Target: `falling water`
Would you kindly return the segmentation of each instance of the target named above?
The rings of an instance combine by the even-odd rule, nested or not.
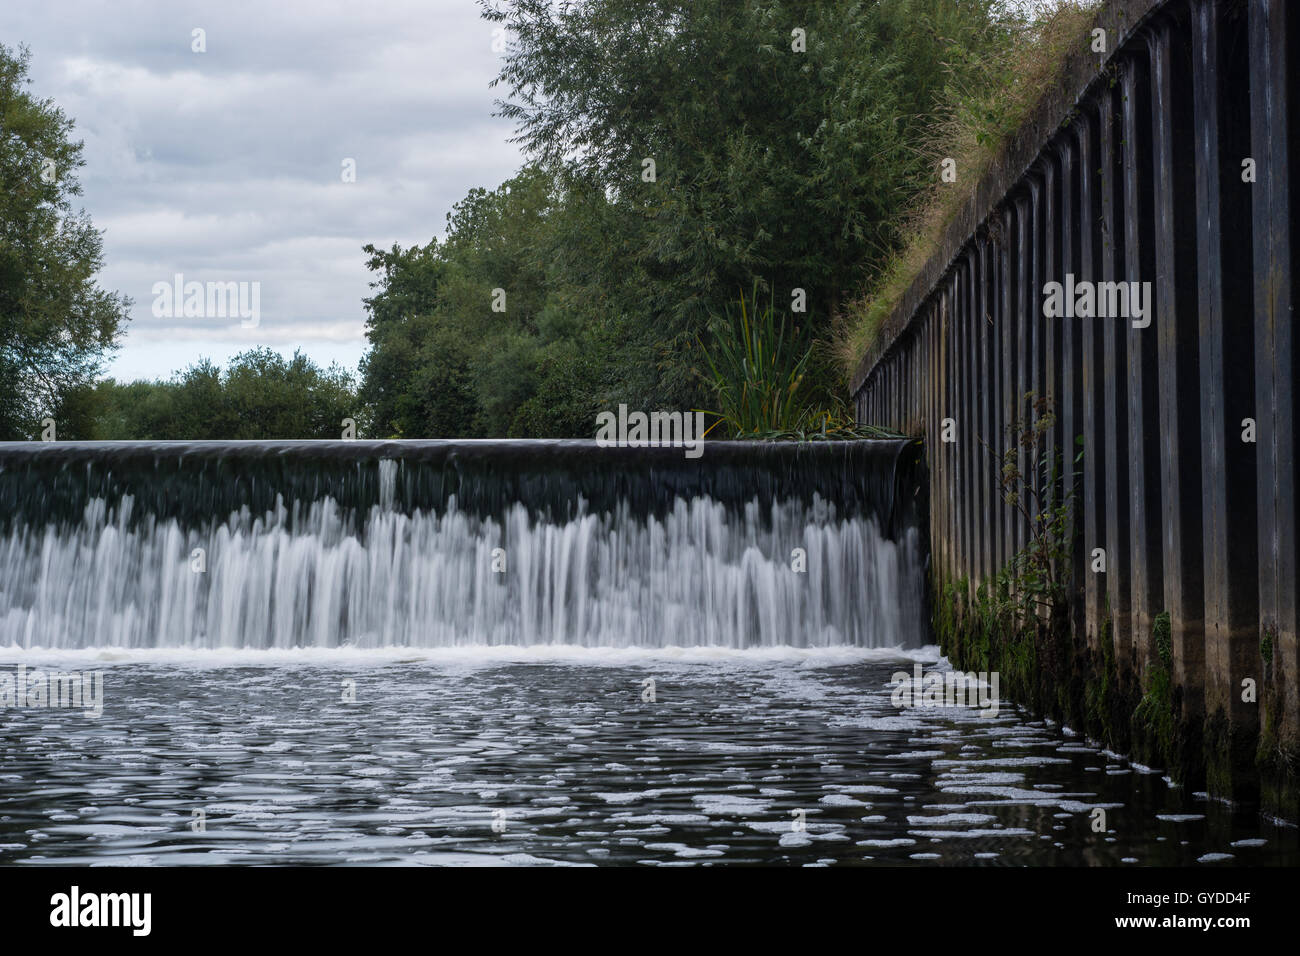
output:
[[[0,451],[0,648],[360,648],[564,644],[592,647],[915,646],[923,642],[924,542],[899,462],[909,446],[902,442],[829,443],[814,449],[755,443],[713,443],[699,462],[674,449],[602,449],[589,442],[287,442],[283,443],[15,444]]]
[[[0,815],[0,864],[604,863],[646,865],[788,863],[984,864],[1293,864],[1300,856],[1295,833],[1166,785],[1158,774],[1005,708],[992,718],[971,707],[898,708],[890,676],[918,665],[943,668],[924,628],[925,500],[917,446],[902,442],[789,444],[711,443],[696,461],[673,449],[599,449],[592,442],[449,442],[0,444]],[[56,677],[95,674],[95,707],[62,706],[32,693]],[[1116,837],[1093,831],[1097,807],[1123,814]],[[197,809],[213,824],[191,828]]]

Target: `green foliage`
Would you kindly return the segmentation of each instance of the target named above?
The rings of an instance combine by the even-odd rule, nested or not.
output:
[[[1134,739],[1149,752],[1151,758],[1167,765],[1172,763],[1175,732],[1175,716],[1172,692],[1172,671],[1171,616],[1166,610],[1152,619],[1152,639],[1157,652],[1156,657],[1147,670],[1145,691],[1133,712]]]
[[[112,348],[128,315],[129,301],[97,286],[93,278],[102,265],[102,238],[84,211],[73,211],[70,198],[82,192],[75,172],[84,165],[81,142],[72,140],[73,123],[51,101],[36,99],[28,90],[29,52],[21,47],[16,53],[0,44],[0,440],[34,439],[43,415],[55,413],[61,435],[87,428],[86,390],[100,370],[104,353]]]
[[[1016,513],[1028,529],[1028,542],[1010,561],[1005,569],[1021,612],[1028,615],[1049,614],[1066,601],[1066,572],[1071,563],[1073,495],[1065,495],[1060,454],[1047,454],[1046,436],[1057,420],[1051,396],[1040,396],[1031,391],[1021,397],[1021,405],[1006,426],[1006,443],[1000,455],[981,439],[983,447],[999,464],[998,479],[1004,500]]]
[[[562,340],[550,349],[537,365],[537,385],[534,393],[519,406],[510,426],[512,434],[541,436],[579,434],[592,421],[599,410],[595,401],[588,396],[588,389],[601,371],[593,359],[570,340]]]
[[[1093,664],[1085,690],[1085,700],[1089,732],[1100,739],[1114,742],[1116,729],[1114,718],[1116,687],[1114,645],[1111,621],[1107,619],[1102,623],[1098,640],[1099,653]]]
[[[1171,615],[1167,610],[1156,615],[1152,621],[1152,632],[1153,642],[1157,652],[1157,659],[1160,665],[1168,669],[1172,667],[1172,634]]]
[[[75,393],[76,400],[90,411],[81,430],[73,434],[60,433],[60,438],[114,440],[211,440],[340,439],[343,419],[352,418],[356,422],[358,436],[363,438],[368,424],[355,393],[352,377],[335,365],[323,371],[298,351],[290,361],[270,349],[254,349],[233,357],[224,372],[205,358],[168,382],[135,382],[123,385],[109,379]]]
[[[820,419],[814,420],[809,428],[786,430],[773,430],[757,433],[748,437],[763,440],[800,441],[829,441],[900,439],[908,437],[887,427],[859,424],[850,418],[836,417],[833,412],[825,411]]]
[[[497,83],[505,93],[499,113],[514,121],[530,163],[498,190],[474,189],[448,216],[446,236],[421,248],[366,249],[376,275],[367,332],[372,347],[363,368],[363,397],[374,406],[378,434],[411,436],[591,436],[596,412],[626,402],[631,408],[687,410],[709,402],[706,381],[698,374],[700,341],[739,289],[754,287],[783,306],[798,288],[807,296],[799,334],[804,345],[829,339],[831,317],[899,239],[898,214],[926,179],[925,162],[912,146],[947,85],[975,64],[999,5],[992,0],[894,0],[700,4],[691,0],[600,0],[558,5],[545,0],[483,2],[484,17],[505,27],[510,41]],[[821,415],[798,420],[799,398],[781,402],[783,418],[764,427],[790,434],[848,434],[851,424],[837,370],[819,343],[804,368],[804,388]],[[791,28],[806,30],[807,51],[791,50]],[[506,290],[506,312],[490,311],[492,289]],[[653,182],[641,176],[647,157],[656,163]]]
[[[366,301],[371,348],[362,365],[362,398],[372,406],[379,435],[410,437],[568,436],[592,434],[596,411],[610,399],[604,384],[617,368],[623,396],[648,393],[658,357],[650,333],[620,305],[616,284],[622,281],[603,235],[607,201],[576,181],[565,183],[531,165],[495,191],[474,190],[447,215],[447,236],[424,247],[383,251],[367,245],[376,293]],[[505,311],[492,310],[498,288],[504,292]]]
[[[815,376],[817,348],[806,328],[799,327],[791,317],[780,316],[770,296],[767,304],[758,309],[759,287],[757,282],[748,301],[742,291],[737,303],[711,322],[708,345],[701,340],[700,347],[708,372],[706,379],[716,407],[708,411],[732,438],[808,441],[903,437],[888,429],[856,423],[836,394],[825,390],[823,381]]]
[[[370,409],[374,435],[403,437],[590,436],[596,413],[624,401],[632,408],[685,410],[706,404],[728,358],[709,321],[728,310],[734,288],[752,288],[783,306],[800,289],[809,309],[775,340],[801,370],[780,393],[773,384],[791,368],[769,368],[742,394],[713,392],[716,402],[733,401],[737,433],[818,440],[878,434],[854,424],[828,344],[835,315],[870,281],[903,240],[905,213],[932,179],[929,131],[956,91],[980,88],[1013,23],[1001,0],[772,0],[766,3],[699,3],[694,0],[480,0],[485,19],[505,27],[510,41],[497,78],[500,114],[514,121],[529,162],[498,189],[474,189],[448,214],[445,235],[420,247],[363,247],[375,279],[366,305],[369,344],[356,399],[343,384],[326,385],[263,356],[223,372],[202,362],[173,383],[92,384],[126,316],[127,302],[94,286],[101,241],[87,219],[70,211],[81,148],[61,112],[21,91],[27,60],[0,49],[0,439],[31,436],[38,413],[57,409],[60,436],[169,437],[336,434],[338,408],[359,420]],[[39,179],[39,157],[53,157],[61,175],[53,185]],[[717,365],[712,380],[698,374],[704,338]],[[791,49],[795,25],[806,34],[806,50]],[[504,313],[490,307],[497,289],[507,296]],[[654,160],[656,176],[642,177],[646,158]]]
[[[954,24],[928,20],[926,10],[912,8],[913,22],[899,32],[898,43],[927,45],[927,26],[946,48],[936,62],[943,64],[942,79],[924,78],[940,91],[908,138],[915,158],[926,173],[911,194],[907,208],[895,215],[896,242],[875,268],[864,293],[847,304],[837,325],[834,349],[843,374],[850,377],[882,325],[942,240],[948,223],[974,193],[988,169],[1044,97],[1056,91],[1070,60],[1091,55],[1083,41],[1100,0],[1042,0],[1026,3],[1008,1],[981,5],[984,16],[978,23]],[[943,160],[955,163],[957,182],[941,182],[937,172]],[[912,69],[925,71],[929,57],[915,56]],[[952,2],[947,6],[960,10],[966,5]]]
[[[813,347],[805,330],[778,315],[770,299],[766,306],[756,311],[757,286],[749,304],[741,292],[737,308],[727,307],[725,316],[712,323],[711,347],[702,346],[717,409],[708,413],[717,416],[733,435],[746,437],[765,432],[787,432],[803,430],[818,412],[814,387],[807,377]]]

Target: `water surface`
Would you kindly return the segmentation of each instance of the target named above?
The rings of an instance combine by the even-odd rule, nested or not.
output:
[[[13,652],[0,658],[0,669],[43,666],[104,672],[104,712],[97,720],[71,709],[0,709],[0,864],[302,864],[951,865],[1294,865],[1300,861],[1297,832],[1192,794],[1057,727],[1018,716],[1008,704],[995,719],[957,708],[899,710],[890,702],[890,674],[937,655],[856,649],[606,650],[553,647],[425,651]],[[1106,833],[1093,832],[1093,810],[1105,810]],[[347,681],[355,682],[355,703],[344,702]]]

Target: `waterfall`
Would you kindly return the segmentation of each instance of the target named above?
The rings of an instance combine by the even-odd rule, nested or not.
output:
[[[925,543],[914,502],[913,447],[906,442],[710,443],[702,460],[686,460],[679,449],[614,449],[582,441],[16,443],[0,446],[0,648],[165,648],[420,647],[562,644],[596,647],[913,646],[922,643]]]

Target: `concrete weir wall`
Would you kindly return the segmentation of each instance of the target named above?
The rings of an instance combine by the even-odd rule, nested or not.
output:
[[[1292,0],[1112,0],[1097,13],[1095,26],[1106,31],[1106,53],[1093,52],[1090,30],[1054,87],[979,184],[865,356],[852,384],[858,419],[926,436],[935,627],[945,650],[960,664],[993,663],[1015,670],[1023,698],[1139,759],[1168,768],[1183,784],[1293,820],[1300,819],[1300,677],[1297,673],[1296,365],[1297,231],[1300,219],[1300,4]],[[1068,581],[1063,611],[994,627],[981,615],[1000,570],[1033,539],[1029,524],[1004,500],[999,459],[1025,393],[1049,397],[1055,415],[1036,450],[1065,465],[1053,499],[1068,502],[1072,525],[1057,569]],[[1146,317],[1062,317],[1048,306],[1047,283],[1150,282]]]

